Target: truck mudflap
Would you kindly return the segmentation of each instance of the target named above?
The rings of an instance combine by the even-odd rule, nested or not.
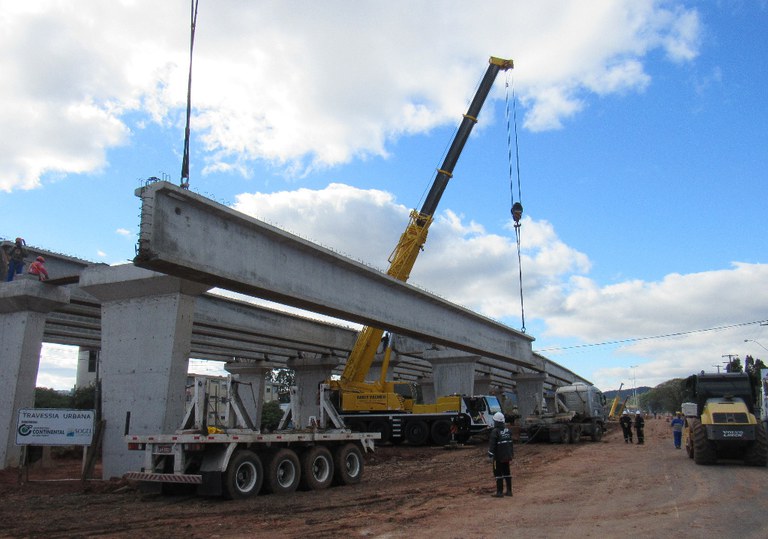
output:
[[[138,472],[126,472],[123,477],[126,479],[147,482],[169,483],[186,484],[194,484],[198,485],[203,483],[202,475],[196,474],[184,474],[162,473]]]
[[[755,425],[706,425],[707,433],[707,437],[711,440],[719,441],[721,440],[754,441],[756,438],[755,429]]]

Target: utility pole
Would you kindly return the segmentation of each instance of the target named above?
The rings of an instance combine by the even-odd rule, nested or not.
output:
[[[636,411],[639,409],[637,398],[636,374],[636,371],[637,365],[635,365],[630,367],[633,371],[633,401]]]
[[[720,357],[724,358],[728,358],[728,362],[724,362],[726,365],[726,371],[729,372],[731,371],[727,368],[734,360],[739,358],[738,354],[725,354]],[[719,373],[719,368],[718,371]]]

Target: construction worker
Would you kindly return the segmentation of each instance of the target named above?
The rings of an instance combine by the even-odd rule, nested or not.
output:
[[[49,278],[48,273],[44,265],[45,261],[44,257],[38,256],[35,261],[31,263],[28,272],[31,275],[37,276],[40,281],[44,281]]]
[[[635,417],[634,426],[637,437],[637,441],[638,445],[644,444],[644,419],[642,413],[638,410]]]
[[[493,417],[494,423],[494,428],[490,433],[488,456],[492,460],[494,476],[496,480],[496,493],[491,496],[495,497],[512,496],[510,462],[513,456],[513,447],[512,432],[506,424],[504,414],[498,411]],[[506,486],[506,492],[503,492],[504,483]]]
[[[26,245],[23,238],[16,237],[14,246],[9,250],[8,257],[8,269],[6,279],[7,282],[13,281],[14,277],[23,273],[24,265],[24,258],[26,257],[27,253],[24,247]]]
[[[625,443],[633,443],[632,428],[632,420],[627,411],[628,410],[624,410],[619,421],[624,435]]]
[[[674,444],[676,449],[681,449],[681,445],[682,433],[684,425],[684,420],[680,411],[678,411],[675,417],[671,420],[670,425],[673,431],[673,436]]]

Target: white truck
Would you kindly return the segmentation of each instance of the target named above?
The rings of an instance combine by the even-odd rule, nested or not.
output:
[[[380,433],[354,432],[341,427],[323,428],[329,418],[336,425],[344,425],[328,402],[325,391],[321,388],[321,404],[318,418],[310,418],[311,428],[297,430],[289,429],[264,434],[253,425],[237,393],[237,384],[228,390],[229,425],[208,426],[206,416],[207,403],[202,391],[195,395],[181,428],[172,434],[146,435],[125,435],[129,449],[145,451],[142,470],[125,473],[125,479],[172,488],[181,485],[195,485],[198,494],[223,496],[229,499],[242,499],[264,492],[279,494],[292,492],[299,488],[307,490],[321,490],[333,484],[348,485],[360,482],[364,471],[363,452],[374,450],[374,440],[380,439]]]
[[[556,410],[552,413],[535,414],[525,418],[521,430],[521,438],[530,441],[547,441],[555,443],[571,443],[578,442],[582,436],[588,436],[593,441],[601,441],[605,428],[606,414],[605,410],[606,398],[595,386],[583,383],[576,383],[559,387],[555,390],[555,404]]]

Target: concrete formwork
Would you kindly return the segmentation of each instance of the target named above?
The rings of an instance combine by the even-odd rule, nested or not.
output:
[[[4,388],[0,396],[0,461],[3,467],[19,465],[20,447],[16,445],[16,426],[19,409],[34,407],[35,386],[39,365],[39,360],[46,317],[49,312],[69,301],[69,291],[49,286],[34,280],[21,279],[0,285],[0,387]]]

